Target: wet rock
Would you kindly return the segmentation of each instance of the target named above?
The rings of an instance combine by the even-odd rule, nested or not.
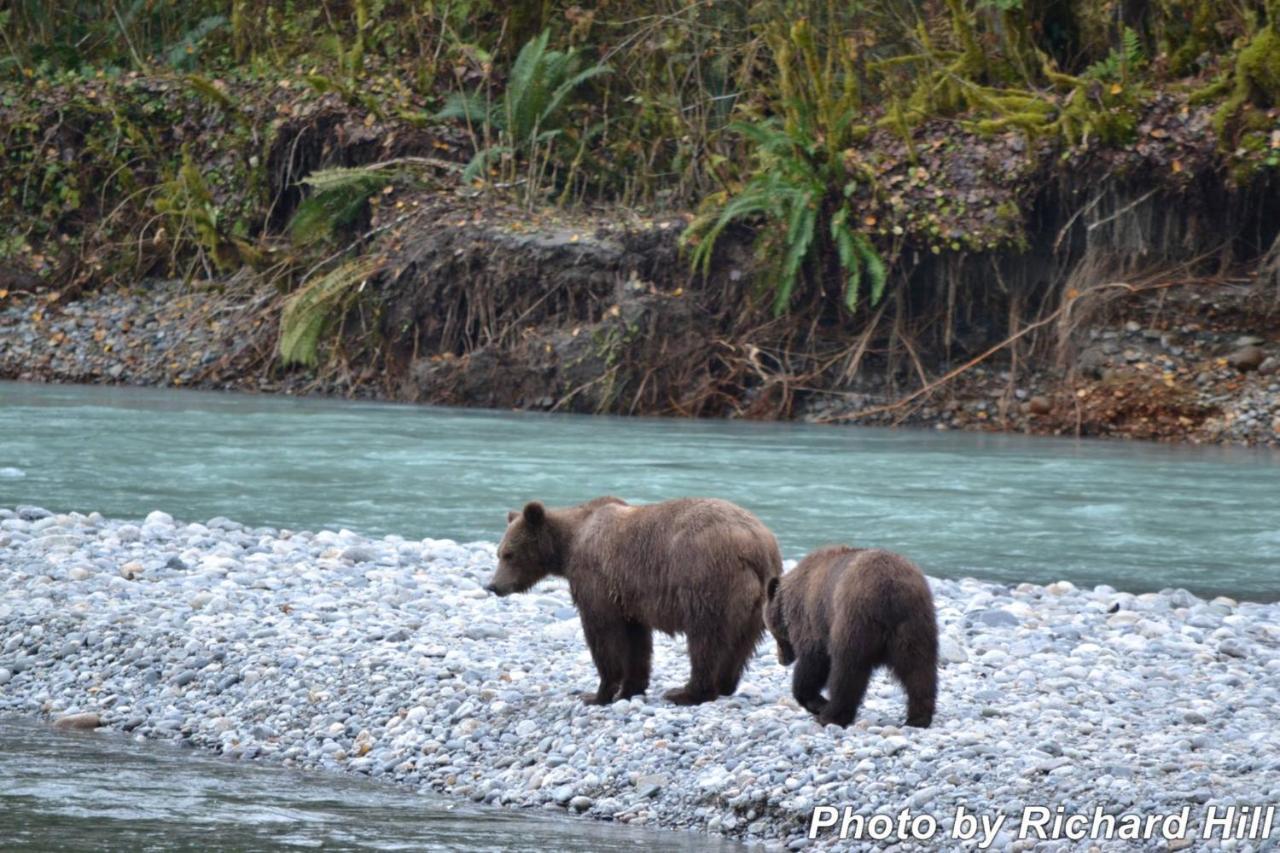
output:
[[[58,729],[67,730],[91,730],[97,728],[102,724],[98,713],[77,713],[63,716],[54,721],[53,726]]]
[[[1048,415],[1052,410],[1052,403],[1048,398],[1042,395],[1036,395],[1031,398],[1028,404],[1028,411],[1034,415]]]
[[[378,559],[378,554],[375,550],[365,546],[352,546],[345,549],[341,554],[341,558],[356,563],[373,562]]]
[[[1247,651],[1238,643],[1229,640],[1221,643],[1218,647],[1219,653],[1225,656],[1236,658],[1243,658],[1247,656]]]
[[[1082,375],[1092,378],[1100,378],[1102,370],[1110,364],[1106,352],[1102,346],[1090,346],[1082,351],[1077,359],[1076,366]]]
[[[643,774],[636,779],[635,786],[638,794],[643,798],[651,798],[657,796],[658,793],[669,784],[668,777],[664,774]]]
[[[900,735],[894,735],[885,739],[884,744],[884,751],[886,755],[893,756],[905,749],[910,745],[910,741],[906,738]]]
[[[1019,619],[1011,613],[1002,609],[990,609],[979,611],[973,615],[975,620],[989,627],[1012,627],[1019,625]]]
[[[939,639],[939,659],[947,663],[965,663],[968,659],[968,655],[964,648],[951,637],[944,636]]]
[[[173,678],[172,682],[175,686],[180,687],[186,686],[197,678],[197,673],[193,670],[189,669],[180,672]]]
[[[1242,372],[1258,369],[1265,359],[1265,354],[1259,346],[1246,346],[1231,353],[1227,358],[1228,364]]]

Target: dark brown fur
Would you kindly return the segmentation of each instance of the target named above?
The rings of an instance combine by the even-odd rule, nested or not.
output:
[[[695,704],[732,694],[762,632],[767,585],[781,575],[781,558],[775,538],[755,516],[733,504],[716,499],[688,498],[635,507],[606,496],[572,508],[550,509],[535,501],[508,516],[508,528],[500,545],[498,568],[488,588],[501,596],[527,590],[550,573],[567,578],[600,679],[598,690],[586,700],[596,705],[644,693],[651,677],[652,630],[687,635],[691,668],[689,682],[665,696],[678,704]]]
[[[908,697],[907,726],[929,727],[934,716],[937,678],[937,635],[936,614],[928,583],[918,568],[904,557],[884,550],[833,547],[812,552],[778,582],[771,582],[765,620],[778,645],[779,657],[784,666],[796,662],[793,678],[793,695],[801,705],[816,715],[821,723],[848,726],[856,716],[873,670],[886,665],[903,685]],[[828,688],[828,699],[821,696],[824,685]]]

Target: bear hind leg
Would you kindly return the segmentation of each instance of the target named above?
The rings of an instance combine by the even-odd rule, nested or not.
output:
[[[731,638],[722,651],[716,675],[716,685],[719,695],[728,696],[736,692],[742,674],[746,669],[764,629],[762,616],[757,615],[755,619],[744,624],[735,637]]]
[[[906,725],[914,727],[927,728],[931,725],[935,710],[936,696],[936,673],[931,669],[916,665],[914,668],[904,673],[895,668],[895,674],[901,682],[907,694],[908,703]]]
[[[716,672],[721,653],[714,636],[699,632],[688,634],[688,651],[691,669],[688,683],[682,687],[668,691],[663,697],[676,705],[693,705],[717,699],[719,693],[716,683]]]
[[[890,646],[890,667],[906,692],[908,703],[906,725],[915,727],[928,728],[931,724],[935,710],[937,686],[937,653],[936,630],[931,624],[912,629],[900,628]]]
[[[826,685],[830,671],[830,658],[823,652],[807,652],[798,656],[792,678],[792,695],[800,705],[815,715],[823,714],[828,701],[821,694],[822,688]]]
[[[818,722],[824,725],[831,724],[846,727],[853,721],[862,703],[873,669],[873,663],[865,657],[843,658],[836,656],[832,662],[832,670],[828,686],[828,700],[818,717]]]
[[[619,699],[626,699],[645,693],[650,682],[652,657],[652,629],[637,623],[626,623],[626,633],[628,646],[625,672],[619,694]]]

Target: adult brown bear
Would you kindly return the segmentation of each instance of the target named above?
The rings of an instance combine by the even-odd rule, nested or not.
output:
[[[551,509],[536,501],[509,515],[507,529],[498,551],[498,567],[487,589],[502,596],[527,590],[547,575],[564,576],[568,582],[600,680],[598,690],[584,698],[590,704],[601,704],[643,693],[650,680],[653,630],[686,635],[692,673],[686,686],[667,692],[666,698],[678,704],[695,704],[732,694],[762,632],[767,586],[781,575],[781,557],[775,537],[756,517],[741,507],[718,499],[688,498],[634,507],[617,498],[603,497],[574,507]]]
[[[905,688],[908,700],[907,726],[929,727],[934,716],[937,684],[937,633],[936,614],[929,586],[921,571],[905,557],[883,550],[834,547],[812,552],[780,580],[769,582],[766,622],[777,643],[781,664],[797,663],[793,676],[793,696],[802,706],[818,716],[820,723],[847,726],[855,718],[874,668],[887,665]],[[821,695],[824,684],[828,689],[828,699]]]

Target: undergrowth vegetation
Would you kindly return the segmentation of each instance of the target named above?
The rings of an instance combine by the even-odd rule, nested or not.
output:
[[[311,361],[325,318],[369,271],[357,264],[404,193],[432,184],[527,206],[599,204],[695,212],[684,241],[695,268],[710,272],[723,234],[740,227],[754,234],[765,300],[776,312],[859,313],[877,305],[894,285],[893,267],[906,250],[934,253],[1023,249],[1026,242],[1017,198],[986,191],[1059,162],[1062,169],[1107,168],[1089,157],[1167,145],[1158,180],[1185,180],[1199,166],[1238,186],[1275,179],[1280,147],[1280,0],[648,0],[501,2],[494,0],[139,0],[13,1],[0,10],[0,281],[75,289],[163,274],[206,282],[244,268],[269,277],[285,292],[301,287],[285,317],[285,357]],[[1169,112],[1212,109],[1217,161],[1195,164],[1165,139],[1176,133],[1148,118],[1157,103]],[[959,162],[990,141],[989,166],[954,181],[932,163]],[[396,168],[367,167],[388,152],[404,161]]]

